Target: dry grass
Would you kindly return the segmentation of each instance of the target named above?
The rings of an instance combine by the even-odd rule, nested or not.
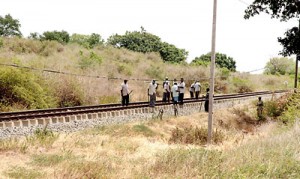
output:
[[[173,144],[168,142],[175,128],[183,128],[192,126],[205,128],[207,124],[207,113],[194,114],[189,116],[144,122],[137,122],[120,125],[114,125],[94,128],[68,134],[60,134],[49,147],[40,142],[35,142],[24,152],[14,149],[23,141],[7,143],[12,147],[2,147],[6,150],[0,150],[0,175],[4,177],[17,178],[21,176],[25,178],[172,178],[176,176],[182,178],[197,178],[208,177],[227,178],[238,177],[247,178],[264,177],[271,178],[300,177],[297,172],[300,168],[299,164],[300,130],[298,125],[291,130],[278,132],[276,123],[272,122],[259,125],[255,125],[244,119],[251,116],[251,109],[245,110],[245,107],[216,111],[214,115],[214,127],[221,131],[226,136],[220,144],[209,146],[201,146],[190,144]],[[247,113],[236,112],[243,110]],[[245,126],[241,125],[241,120]]]
[[[54,98],[60,98],[59,94],[63,92],[57,92],[57,89],[63,89],[66,80],[74,82],[74,87],[68,89],[72,89],[77,96],[75,104],[92,104],[120,102],[120,85],[124,79],[133,79],[137,78],[142,79],[153,79],[162,80],[167,76],[171,79],[175,78],[178,80],[183,76],[186,80],[186,85],[189,86],[195,79],[199,79],[203,87],[202,94],[208,86],[209,67],[197,67],[184,64],[175,64],[163,63],[158,53],[148,53],[146,54],[129,51],[125,49],[117,49],[110,47],[99,47],[89,50],[83,48],[75,44],[62,45],[56,42],[43,42],[31,40],[9,38],[11,39],[3,39],[4,44],[0,51],[0,63],[16,63],[21,65],[44,69],[50,69],[77,74],[105,77],[109,77],[111,79],[103,78],[93,78],[70,76],[66,76],[61,74],[43,73],[37,72],[36,75],[41,75],[46,79],[48,87],[52,88],[53,93],[59,95]],[[241,79],[247,81],[247,90],[261,90],[285,88],[284,81],[289,81],[288,87],[292,87],[292,80],[288,77],[279,77],[260,75],[253,75],[236,73],[231,75],[227,80],[221,80],[220,75],[222,74],[217,68],[216,73],[216,93],[230,93],[237,92],[244,89],[244,84],[234,84],[232,79]],[[134,91],[131,96],[131,101],[147,101],[147,91],[149,80],[141,81],[129,80],[129,88]],[[88,58],[91,53],[102,59],[102,63],[92,63],[83,69],[80,66],[82,58]],[[159,100],[162,96],[162,90],[159,86],[158,95]],[[189,96],[187,89],[186,96]]]

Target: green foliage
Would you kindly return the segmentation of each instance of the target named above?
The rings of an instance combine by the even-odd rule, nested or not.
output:
[[[300,118],[300,94],[298,93],[294,93],[288,98],[287,103],[285,107],[285,110],[279,118],[282,122],[286,123],[290,123],[292,124],[294,123],[296,118]]]
[[[131,76],[132,74],[132,70],[129,65],[123,64],[118,64],[117,67],[117,71],[122,74],[125,74],[127,76]]]
[[[0,36],[8,37],[15,36],[21,37],[22,35],[21,31],[20,30],[21,25],[17,19],[13,19],[11,15],[9,14],[8,14],[4,16],[5,17],[0,16]]]
[[[266,64],[264,73],[266,74],[270,74],[274,75],[277,74],[284,75],[289,74],[287,75],[294,74],[295,72],[295,62],[291,59],[284,57],[282,58],[271,58],[267,64]]]
[[[221,80],[228,80],[229,76],[230,76],[230,72],[231,72],[229,69],[225,68],[221,68],[220,71]]]
[[[234,90],[234,91],[239,93],[252,92],[253,90],[251,86],[250,85],[250,81],[248,80],[236,77],[235,76],[232,80],[232,83],[235,89]]]
[[[282,0],[278,1],[270,0],[256,0],[246,9],[244,17],[246,19],[248,19],[253,16],[260,14],[260,12],[263,12],[271,15],[272,18],[276,18],[281,20],[282,21],[287,21],[293,18],[299,18],[300,12],[299,10],[300,6],[300,1],[292,1]],[[283,38],[278,38],[278,41],[283,45],[283,49],[280,53],[285,56],[289,56],[293,54],[300,54],[300,49],[299,51],[300,42],[299,29],[298,27],[294,27],[291,29],[284,33],[287,35]]]
[[[40,39],[44,41],[45,40],[54,41],[58,41],[60,43],[64,44],[69,42],[70,38],[69,33],[63,30],[61,31],[47,31],[43,33],[44,34],[40,36]]]
[[[290,56],[294,54],[300,54],[299,45],[300,47],[300,32],[298,27],[293,27],[285,32],[285,37],[281,38],[281,37],[278,38],[278,42],[283,46],[283,50],[280,53],[281,55],[286,56]]]
[[[195,127],[190,126],[183,129],[180,129],[176,127],[176,129],[172,130],[172,134],[170,140],[169,138],[169,142],[174,143],[188,144],[203,145],[207,144],[207,138],[208,130],[205,128],[201,128]],[[225,137],[224,134],[216,129],[217,130],[213,131],[213,136],[212,140],[215,144],[220,143],[224,140]]]
[[[96,46],[97,45],[103,45],[104,43],[104,41],[99,34],[91,33],[93,34],[89,35],[75,34],[77,33],[73,34],[72,35],[70,38],[70,42],[73,43],[79,43],[77,44],[81,45],[86,48],[90,49]]]
[[[298,18],[300,13],[299,9],[300,5],[300,2],[298,1],[293,2],[285,0],[276,1],[270,0],[256,0],[246,9],[244,17],[245,19],[249,19],[249,18],[259,14],[261,12],[263,12],[269,14],[274,18],[278,18],[283,21],[286,21],[292,18]]]
[[[1,106],[13,106],[14,104],[18,104],[30,109],[36,109],[52,107],[55,101],[51,97],[48,90],[42,86],[43,82],[38,76],[23,70],[16,69],[12,68],[0,68],[0,102]]]
[[[236,63],[233,59],[233,58],[228,56],[225,54],[220,53],[216,53],[215,57],[215,61],[216,65],[220,68],[226,68],[231,71],[236,71]],[[206,65],[210,64],[211,58],[211,53],[208,53],[204,55],[199,56],[201,57],[196,57],[191,63],[195,65],[201,65],[208,66]]]
[[[155,52],[159,51],[161,41],[159,37],[146,32],[143,28],[140,32],[138,31],[129,32],[128,30],[125,34],[126,35],[120,35],[116,34],[109,37],[107,41],[108,44],[117,47],[123,47],[133,51],[145,53],[150,52]]]
[[[25,179],[34,179],[38,178],[37,179],[42,177],[43,175],[39,171],[31,169],[23,168],[25,167],[13,167],[13,168],[7,171],[5,171],[5,175],[9,177],[9,178],[13,178],[20,179],[20,178]]]
[[[88,55],[84,54],[83,51],[80,51],[79,54],[80,54],[80,58],[79,65],[81,69],[86,69],[96,64],[100,65],[101,64],[103,60],[102,61],[102,57],[98,56],[95,52],[91,51],[90,52]]]
[[[151,34],[147,32],[142,28],[141,27],[141,31],[128,32],[128,30],[124,35],[120,35],[116,34],[109,37],[107,41],[107,44],[120,48],[126,48],[133,51],[145,53],[152,52],[159,52],[163,60],[166,61],[178,63],[186,60],[188,53],[183,49],[179,49],[172,45],[165,42],[162,42],[160,38],[158,36]]]
[[[177,63],[184,62],[186,60],[188,53],[185,49],[180,49],[175,47],[174,45],[163,42],[160,46],[159,52],[161,56],[164,61]]]

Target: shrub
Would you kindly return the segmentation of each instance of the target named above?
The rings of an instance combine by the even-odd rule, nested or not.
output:
[[[252,92],[253,90],[251,86],[250,85],[250,81],[246,80],[247,79],[243,79],[236,77],[234,77],[232,81],[233,84],[235,88],[235,91],[239,93]]]
[[[98,56],[95,52],[91,51],[88,56],[83,53],[83,51],[78,52],[80,53],[80,58],[79,65],[81,69],[86,69],[92,66],[93,65],[97,64],[101,64],[103,60],[102,61],[102,57]]]
[[[42,86],[43,84],[43,80],[39,78],[40,77],[24,70],[22,70],[11,68],[0,68],[0,102],[1,106],[13,106],[17,104],[24,107],[34,109],[46,108],[54,106],[55,102],[49,94],[49,90]]]
[[[173,130],[172,131],[171,137],[168,142],[175,143],[190,144],[203,145],[207,143],[207,139],[208,129],[199,127],[201,128],[195,127],[194,129],[192,126],[181,129],[180,129],[177,127]],[[216,129],[217,130],[213,131],[213,135],[212,139],[214,143],[220,143],[222,142],[224,138],[224,134]]]
[[[62,78],[58,83],[54,85],[55,87],[55,91],[56,91],[55,95],[58,101],[58,106],[61,107],[81,106],[84,102],[84,94],[82,90],[79,86],[81,85],[77,84],[74,80],[72,80],[69,78]]]

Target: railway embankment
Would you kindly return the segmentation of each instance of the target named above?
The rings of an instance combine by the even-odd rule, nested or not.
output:
[[[43,129],[47,124],[47,129],[56,132],[63,132],[67,133],[84,129],[96,126],[103,126],[113,124],[118,124],[136,121],[151,120],[157,118],[162,120],[172,116],[174,116],[174,108],[172,104],[166,105],[158,106],[154,108],[147,107],[137,108],[132,108],[115,111],[110,111],[95,113],[86,113],[75,115],[57,117],[39,118],[19,120],[15,120],[7,121],[0,122],[0,138],[6,138],[10,137],[30,135],[38,129]],[[262,96],[263,100],[274,100],[282,95],[284,93],[275,93],[271,94],[257,95],[247,97],[216,100],[214,102],[214,110],[216,110],[233,107],[239,105],[252,103],[255,100],[257,100],[257,96]],[[198,101],[200,102],[186,103],[181,107],[178,108],[178,116],[184,116],[199,112],[204,112],[204,101]]]

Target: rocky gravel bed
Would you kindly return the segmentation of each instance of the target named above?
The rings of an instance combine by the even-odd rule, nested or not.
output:
[[[157,118],[159,119],[159,110],[157,110],[153,113],[148,113],[136,114],[128,116],[110,117],[102,118],[94,120],[79,120],[65,123],[61,123],[49,124],[46,129],[56,132],[68,133],[77,131],[82,130],[87,128],[91,128],[97,126],[103,126],[111,124],[119,124],[137,121],[145,121]],[[42,129],[45,127],[41,125],[36,125],[38,126],[23,127],[19,127],[1,128],[0,131],[0,139],[4,139],[7,138],[24,136],[31,135],[38,129]],[[188,108],[184,107],[184,108],[178,108],[179,116],[183,116],[193,114],[191,113],[199,112],[199,107],[195,108]],[[171,110],[164,110],[163,112],[163,116],[162,120],[168,117],[174,116],[174,112],[172,108]]]

